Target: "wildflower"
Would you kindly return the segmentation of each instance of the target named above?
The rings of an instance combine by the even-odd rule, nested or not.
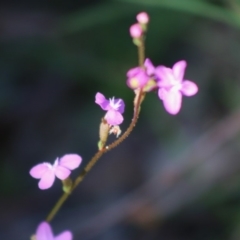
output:
[[[50,225],[46,222],[41,222],[43,223],[40,223],[37,229],[35,239],[38,240],[72,240],[72,233],[69,231],[65,231],[55,237],[54,236]]]
[[[186,61],[182,60],[174,64],[172,68],[168,68],[164,66],[160,66],[156,67],[155,72],[155,74],[157,78],[157,84],[159,88],[158,93],[159,98],[163,101],[164,106],[167,112],[174,115],[178,113],[181,107],[182,101],[182,95],[188,96],[192,96],[196,94],[198,92],[198,88],[196,84],[194,82],[187,80],[183,80],[185,69],[187,65]]]
[[[136,67],[131,69],[127,72],[127,86],[128,84],[129,88],[134,89],[141,88],[145,86],[149,78],[149,77],[146,73],[144,69],[140,67]]]
[[[150,59],[147,58],[144,63],[144,68],[140,67],[136,67],[131,69],[127,72],[127,83],[128,87],[135,90],[135,89],[142,88],[146,92],[151,91],[155,86],[156,88],[156,83],[154,79],[153,80],[153,76],[155,72],[155,68],[150,60]]]
[[[38,184],[39,188],[43,190],[46,189],[50,188],[52,186],[55,179],[55,175],[58,179],[64,180],[69,177],[71,171],[79,166],[82,160],[82,159],[79,155],[75,154],[66,154],[68,155],[64,155],[61,159],[57,158],[54,163],[53,165],[49,163],[44,162],[35,166],[30,170],[30,174],[33,178],[40,179],[39,183]]]
[[[149,21],[149,17],[147,13],[146,12],[143,12],[139,13],[136,17],[137,21],[141,24],[147,24]]]
[[[131,25],[129,30],[130,34],[131,37],[134,38],[140,38],[142,35],[143,31],[141,26],[137,23],[132,25]]]
[[[112,126],[119,125],[123,122],[124,118],[123,119],[122,113],[124,112],[125,106],[124,101],[121,99],[115,99],[114,97],[107,100],[104,95],[98,92],[95,97],[95,103],[97,103],[103,110],[107,111],[107,112],[104,118],[107,122],[110,125],[114,125]]]

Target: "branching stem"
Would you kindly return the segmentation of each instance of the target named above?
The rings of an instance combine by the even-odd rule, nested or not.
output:
[[[76,187],[81,183],[87,174],[101,157],[103,154],[115,148],[116,147],[127,138],[134,128],[137,122],[139,116],[141,104],[144,98],[145,94],[142,90],[141,88],[140,90],[136,96],[137,96],[137,98],[134,105],[134,113],[133,118],[129,126],[125,132],[119,138],[109,145],[98,151],[92,158],[85,167],[80,174],[75,180],[70,191],[66,193],[67,192],[64,192],[57,202],[48,215],[46,219],[47,222],[50,222],[54,217],[57,213],[63,204]],[[144,50],[145,52],[144,41],[142,36],[142,40],[141,43],[138,47],[138,52],[139,66],[143,68],[145,56]]]

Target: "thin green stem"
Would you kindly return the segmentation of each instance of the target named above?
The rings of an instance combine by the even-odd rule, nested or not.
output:
[[[140,40],[142,40],[139,42],[141,42],[138,47],[138,57],[139,65],[140,67],[144,67],[145,53],[145,47],[144,40],[144,36],[142,36]]]
[[[52,209],[48,215],[46,219],[47,222],[50,222],[59,210],[63,204],[70,194],[71,193],[68,193],[64,192],[57,202]]]
[[[127,129],[121,136],[121,137],[116,140],[111,144],[98,151],[92,158],[85,167],[80,174],[74,181],[71,189],[68,193],[64,192],[57,202],[48,215],[46,219],[46,221],[50,222],[54,217],[57,213],[63,204],[76,187],[81,183],[87,174],[101,157],[103,154],[111,150],[116,147],[127,138],[134,128],[137,122],[139,116],[140,108],[143,99],[145,95],[141,88],[138,94],[136,102],[134,105],[134,115],[132,120],[131,123]],[[138,50],[139,66],[143,67],[144,61],[144,43],[142,38],[142,42],[138,48]]]

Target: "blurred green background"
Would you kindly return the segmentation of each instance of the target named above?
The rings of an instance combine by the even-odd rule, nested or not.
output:
[[[149,93],[143,104],[139,121],[133,132],[125,142],[102,158],[65,204],[52,223],[55,234],[67,229],[73,232],[75,240],[155,240],[240,240],[240,55],[240,1],[228,0],[137,0],[101,1],[93,0],[45,1],[1,1],[0,8],[0,171],[0,240],[27,240],[48,213],[61,194],[60,181],[56,181],[51,189],[44,191],[38,189],[37,180],[30,178],[29,171],[32,166],[43,161],[50,162],[67,153],[79,153],[84,159],[81,169],[97,150],[99,122],[104,113],[94,102],[96,92],[101,92],[107,97],[122,97],[126,102],[125,120],[121,130],[126,129],[132,118],[132,103],[134,94],[126,85],[126,72],[137,65],[137,51],[129,35],[129,28],[138,12],[145,11],[151,16],[146,41],[146,55],[157,65],[172,66],[175,62],[184,59],[189,63],[184,77],[198,83],[199,93],[191,98],[184,98],[181,112],[176,116],[171,116],[164,110],[156,92]],[[77,175],[78,169],[72,174]]]

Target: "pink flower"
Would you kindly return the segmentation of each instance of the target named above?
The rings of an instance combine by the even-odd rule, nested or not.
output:
[[[147,58],[144,62],[144,65],[145,69],[141,68],[142,67],[137,67],[130,69],[127,73],[127,83],[128,87],[135,90],[135,89],[142,88],[146,92],[153,90],[156,86],[155,80],[153,80],[153,76],[155,72],[155,68],[150,60],[150,59]]]
[[[198,92],[198,88],[197,86],[194,82],[187,80],[183,80],[184,75],[186,66],[187,65],[186,61],[182,60],[174,64],[172,68],[168,68],[164,66],[160,66],[156,67],[155,72],[155,74],[157,78],[157,83],[159,88],[158,93],[159,98],[163,101],[164,106],[167,112],[174,115],[178,113],[181,107],[182,101],[182,95],[188,96],[192,96],[196,94]]]
[[[95,97],[95,103],[96,103],[104,110],[108,112],[106,113],[105,117],[104,117],[108,124],[111,125],[116,126],[114,125],[119,125],[123,122],[124,118],[123,119],[122,113],[124,112],[125,106],[124,101],[121,99],[115,99],[114,97],[111,99],[107,100],[104,95],[98,92]]]
[[[149,78],[149,77],[145,71],[145,70],[140,67],[136,67],[131,69],[127,72],[127,84],[129,88],[134,89],[141,88],[145,86]]]
[[[30,170],[30,174],[33,178],[40,179],[39,183],[38,184],[39,188],[43,190],[46,189],[50,188],[52,186],[55,179],[55,176],[61,180],[65,180],[70,175],[71,171],[79,166],[82,160],[82,159],[79,155],[75,154],[66,154],[68,155],[64,155],[61,159],[57,158],[54,163],[53,165],[49,163],[42,163],[35,166]]]
[[[69,231],[65,231],[55,237],[54,236],[50,225],[46,222],[41,222],[43,223],[40,223],[37,229],[36,234],[36,240],[72,240],[72,233]]]

